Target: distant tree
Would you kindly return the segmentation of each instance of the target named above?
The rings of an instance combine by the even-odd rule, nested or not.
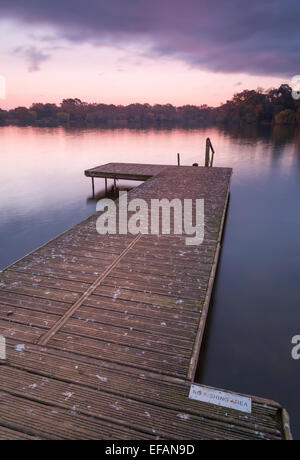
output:
[[[58,112],[57,115],[57,117],[59,124],[67,124],[69,123],[70,117],[69,113],[65,112]]]
[[[24,125],[28,125],[32,124],[36,121],[37,115],[35,111],[31,110],[29,110],[25,107],[17,107],[14,111],[14,115],[19,124]]]
[[[295,106],[295,102],[292,96],[292,90],[290,86],[286,84],[282,84],[278,89],[272,89],[267,93],[266,97],[267,101],[272,108],[272,112],[273,116],[282,111],[286,109],[290,109],[293,110]]]
[[[61,104],[62,107],[67,107],[81,106],[83,103],[80,99],[76,98],[71,98],[67,99],[63,99],[62,103]]]
[[[58,110],[58,108],[55,104],[45,103],[47,104],[38,103],[34,103],[30,108],[30,110],[35,111],[37,115],[37,119],[39,120],[45,118],[49,119],[52,118],[56,118],[56,114]]]
[[[284,124],[288,125],[292,124],[296,124],[297,119],[296,112],[292,111],[294,110],[286,109],[288,110],[284,110],[276,114],[275,119],[275,124]]]
[[[6,111],[1,109],[0,110],[0,125],[4,125],[6,122],[8,115]]]
[[[34,103],[30,108],[20,107],[7,111],[0,109],[0,125],[9,124],[44,126],[52,126],[67,125],[72,127],[81,126],[123,127],[166,126],[180,126],[189,127],[215,123],[226,125],[257,125],[261,123],[293,124],[300,123],[300,100],[296,101],[292,98],[292,89],[285,84],[277,88],[273,88],[265,91],[260,88],[256,90],[245,90],[234,95],[232,99],[216,108],[209,107],[205,105],[198,106],[194,105],[185,105],[177,108],[171,104],[156,104],[156,105],[133,103],[126,106],[100,103],[86,103],[77,98],[64,99],[59,106],[51,103]]]

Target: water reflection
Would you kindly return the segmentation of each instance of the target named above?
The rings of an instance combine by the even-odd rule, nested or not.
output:
[[[294,436],[300,439],[300,397],[299,393],[300,363],[291,359],[291,337],[300,334],[299,236],[300,232],[299,198],[300,194],[300,130],[292,127],[209,128],[193,130],[71,130],[5,127],[0,129],[1,148],[0,189],[0,269],[94,212],[96,203],[91,197],[91,182],[83,174],[85,169],[112,161],[176,164],[179,151],[182,164],[204,163],[205,139],[209,136],[216,151],[214,166],[230,166],[234,168],[230,204],[220,266],[199,371],[199,381],[210,385],[278,400],[289,410],[292,418]],[[95,181],[98,199],[104,195],[104,182],[99,179]],[[134,184],[122,183],[127,188]]]

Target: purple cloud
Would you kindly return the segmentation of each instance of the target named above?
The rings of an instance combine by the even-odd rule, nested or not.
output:
[[[34,46],[29,46],[31,47],[19,47],[14,50],[14,53],[22,55],[28,63],[28,71],[31,72],[35,72],[40,70],[40,67],[43,62],[48,60],[49,58],[50,60],[50,54],[49,54],[43,50],[39,49]]]
[[[181,59],[193,66],[219,72],[242,72],[259,75],[290,76],[300,73],[299,64],[300,40],[299,28],[300,6],[299,0],[253,0],[247,3],[240,0],[111,0],[53,0],[49,3],[38,0],[0,0],[0,13],[2,18],[13,18],[27,23],[53,26],[60,38],[66,38],[72,41],[87,42],[98,44],[133,42],[144,46],[148,54],[156,56],[167,56]]]

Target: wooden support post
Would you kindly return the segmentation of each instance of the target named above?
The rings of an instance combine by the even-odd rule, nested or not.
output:
[[[210,163],[210,167],[213,167],[214,153],[215,153],[211,145],[212,150],[212,154]]]
[[[92,177],[92,188],[93,200],[95,197],[95,188],[94,181],[94,177]]]
[[[178,152],[177,157],[178,166],[180,166],[180,152],[179,154]]]
[[[116,196],[117,187],[116,182],[116,177],[114,177],[114,196]]]
[[[212,152],[210,164],[210,167],[213,167],[213,163],[215,152],[215,151],[209,138],[209,144],[211,152]]]
[[[205,163],[205,167],[209,167],[210,150],[210,140],[208,137],[206,140],[206,146]]]
[[[105,178],[105,195],[107,195],[108,189],[108,185],[107,178]]]

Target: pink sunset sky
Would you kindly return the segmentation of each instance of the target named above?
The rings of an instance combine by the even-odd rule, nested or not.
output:
[[[282,83],[289,83],[296,70],[293,59],[299,47],[299,38],[293,35],[294,20],[285,26],[286,3],[273,0],[273,7],[282,5],[282,10],[275,9],[274,14],[269,12],[269,24],[260,19],[262,6],[268,7],[269,0],[254,3],[243,10],[233,8],[237,5],[236,0],[225,2],[219,0],[205,1],[156,0],[151,4],[143,0],[113,0],[109,2],[88,0],[83,8],[81,1],[54,1],[50,4],[29,0],[25,1],[1,0],[0,5],[0,74],[6,79],[6,99],[0,101],[0,107],[30,106],[33,102],[51,102],[58,103],[65,98],[77,97],[86,102],[98,102],[118,104],[141,103],[170,103],[174,105],[195,104],[218,105],[244,89],[268,88],[278,86]],[[299,4],[290,1],[299,10]]]

